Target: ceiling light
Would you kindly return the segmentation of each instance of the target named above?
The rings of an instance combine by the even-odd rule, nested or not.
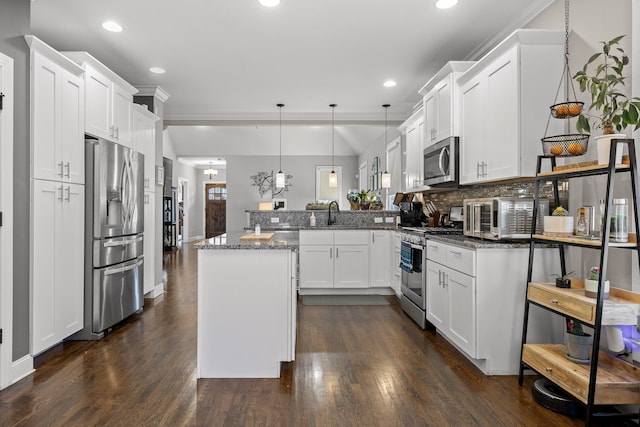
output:
[[[383,86],[388,87],[393,87],[397,85],[396,81],[392,80],[388,80],[383,83]]]
[[[264,6],[267,7],[274,7],[280,4],[280,0],[259,0],[259,3]]]
[[[163,74],[167,71],[163,68],[159,67],[152,67],[148,70],[151,72],[157,74]]]
[[[209,168],[204,170],[204,173],[206,176],[207,174],[209,179],[212,179],[214,175],[215,176],[218,175],[218,170],[213,169],[212,164],[210,161]]]
[[[111,32],[121,32],[123,31],[123,27],[117,23],[113,21],[106,21],[102,23],[102,27],[107,30]]]
[[[385,138],[384,142],[385,162],[385,170],[381,176],[381,188],[385,188],[387,189],[391,187],[391,176],[387,169],[388,158],[386,153],[387,137],[388,126],[387,121],[387,116],[388,108],[390,104],[381,105],[385,108]]]
[[[280,103],[276,105],[279,107],[279,116],[280,138],[280,149],[279,156],[280,166],[279,171],[276,175],[276,182],[275,184],[276,188],[280,189],[285,187],[285,175],[282,171],[282,108],[285,105]]]
[[[334,160],[334,132],[335,134],[334,116],[335,108],[338,104],[329,104],[332,109],[332,169],[329,176],[329,181],[328,186],[334,188],[338,187],[338,179],[336,171],[335,173]]]
[[[458,1],[459,0],[436,0],[435,4],[437,8],[442,9],[447,9],[452,7],[456,5]]]

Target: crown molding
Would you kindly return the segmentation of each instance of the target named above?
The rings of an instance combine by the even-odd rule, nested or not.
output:
[[[164,103],[170,98],[170,94],[163,89],[159,86],[145,85],[138,85],[134,86],[140,91],[135,96],[152,96],[160,101]]]
[[[240,126],[273,125],[279,123],[279,117],[278,113],[273,113],[229,113],[197,116],[199,115],[186,115],[166,114],[164,120],[165,126]],[[346,113],[336,114],[335,122],[342,125],[384,126],[384,120],[380,114],[362,113]],[[281,122],[286,125],[322,125],[331,124],[331,120],[327,113],[287,113],[287,119]],[[405,119],[404,115],[395,113],[388,122],[390,126],[398,125]]]

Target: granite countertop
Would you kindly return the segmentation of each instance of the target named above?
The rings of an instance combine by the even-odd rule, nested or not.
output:
[[[499,241],[485,240],[462,235],[428,235],[427,239],[471,249],[484,249],[491,248],[504,249],[515,248],[513,249],[522,248],[529,248],[530,246],[528,241]],[[537,247],[541,247],[541,245],[537,245]]]
[[[244,236],[247,232],[231,232],[201,241],[193,245],[198,249],[234,249],[287,250],[297,250],[299,246],[299,242],[298,231],[293,230],[287,231],[277,231],[272,239],[268,240],[254,241],[241,241],[240,237]]]
[[[395,223],[383,223],[381,224],[376,224],[360,226],[350,225],[318,225],[313,227],[308,225],[300,226],[277,226],[271,227],[261,226],[261,231],[272,231],[281,232],[307,230],[390,230],[394,231],[399,229]],[[245,227],[245,231],[251,231],[254,229],[250,227]]]

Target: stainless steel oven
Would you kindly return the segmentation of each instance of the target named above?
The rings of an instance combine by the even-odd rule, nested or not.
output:
[[[406,232],[400,232],[401,242],[400,266],[402,271],[401,276],[401,307],[423,330],[426,326],[426,282],[423,268],[425,264],[426,254],[425,250],[426,242],[424,235],[419,235]]]

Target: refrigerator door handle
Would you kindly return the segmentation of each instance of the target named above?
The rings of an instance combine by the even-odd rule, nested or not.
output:
[[[139,261],[133,264],[123,267],[113,268],[109,268],[105,270],[104,275],[106,276],[115,274],[131,270],[139,266],[143,263],[143,259],[140,259]]]
[[[143,237],[138,237],[134,239],[123,240],[108,242],[104,243],[104,247],[124,246],[140,242],[143,240]]]

